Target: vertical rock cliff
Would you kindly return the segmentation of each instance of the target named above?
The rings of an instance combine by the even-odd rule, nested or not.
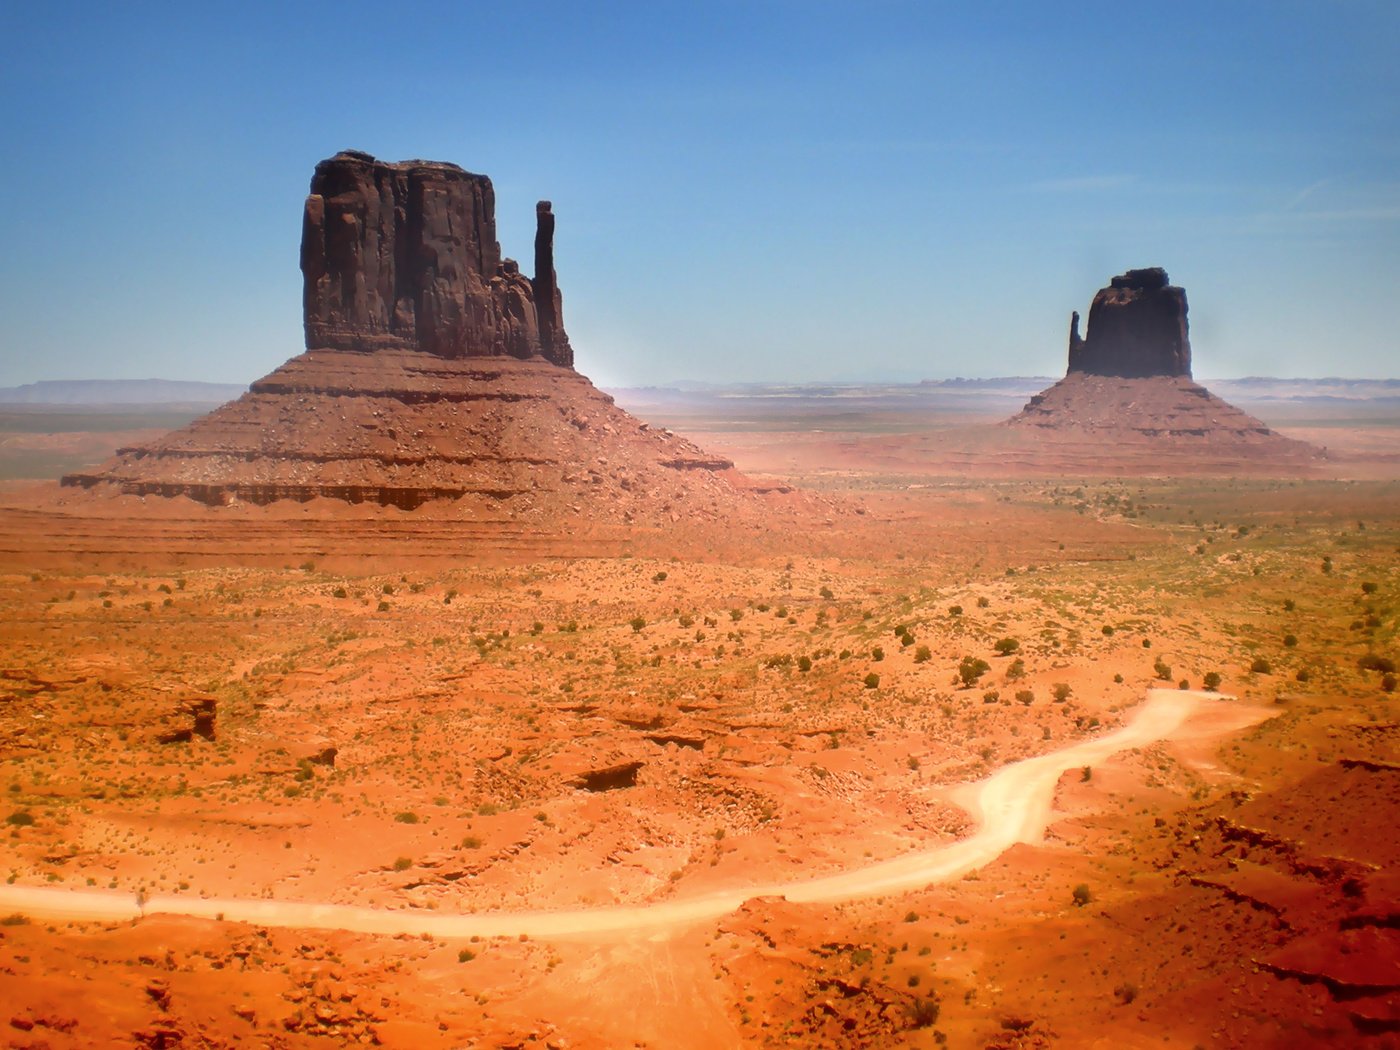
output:
[[[562,325],[562,306],[553,267],[554,216],[547,201],[537,207],[536,280],[524,276],[515,261],[502,258],[496,232],[494,191],[490,179],[448,163],[416,161],[389,164],[361,152],[345,151],[317,165],[304,210],[301,258],[304,286],[304,321],[307,348],[370,352],[387,349],[416,350],[444,358],[508,356],[522,359],[539,356],[564,367],[572,367],[572,351]]]
[[[1098,291],[1091,305],[1085,338],[1078,338],[1078,313],[1073,314],[1069,345],[1069,371],[1110,377],[1191,376],[1191,354],[1188,332],[1186,295],[1183,288],[1170,285],[1164,268],[1134,269],[1112,279],[1109,286]]]

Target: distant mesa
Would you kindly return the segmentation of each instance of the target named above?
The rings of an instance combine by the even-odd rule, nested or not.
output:
[[[1164,268],[1132,269],[1114,278],[1094,296],[1084,337],[1079,336],[1079,313],[1071,314],[1067,376],[1032,398],[1006,425],[1036,434],[1069,460],[1076,458],[1073,445],[1083,446],[1081,460],[1119,461],[1145,471],[1247,467],[1268,461],[1281,466],[1304,464],[1324,457],[1321,449],[1281,436],[1261,421],[1226,402],[1193,381],[1185,289],[1172,285]],[[1174,452],[1190,453],[1194,460],[1171,459]]]
[[[317,165],[305,205],[301,251],[306,351],[251,385],[247,394],[151,444],[126,448],[94,472],[67,475],[64,486],[116,494],[191,498],[210,505],[318,498],[416,508],[431,500],[456,500],[548,520],[566,514],[623,522],[717,517],[746,481],[725,460],[626,414],[576,370],[554,267],[555,217],[549,201],[537,204],[532,278],[501,253],[496,231],[494,191],[490,179],[451,164],[423,161],[388,163],[348,150]]]

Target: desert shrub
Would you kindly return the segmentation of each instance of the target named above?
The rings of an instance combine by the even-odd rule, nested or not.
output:
[[[1087,885],[1082,883],[1075,886],[1072,891],[1072,899],[1074,904],[1079,907],[1083,907],[1092,901],[1092,893]]]
[[[834,598],[834,594],[828,586],[824,586],[819,589],[819,594],[822,599],[829,601]]]
[[[997,641],[994,645],[994,650],[1001,655],[1005,656],[1010,655],[1020,649],[1019,641],[1013,638],[1006,637]]]
[[[397,822],[407,824],[415,824],[419,823],[421,819],[417,813],[412,811],[403,811],[395,814],[394,819]]]
[[[1172,677],[1172,669],[1159,657],[1154,662],[1153,668],[1156,678],[1163,681],[1170,681]]]
[[[11,813],[6,819],[6,824],[17,827],[33,826],[36,820],[30,812],[23,810],[18,810]]]
[[[1102,634],[1107,637],[1113,635],[1115,629],[1110,625],[1104,624],[1101,629]]]
[[[965,687],[971,687],[984,674],[990,670],[990,665],[984,660],[970,656],[963,656],[958,668],[958,676]]]
[[[646,621],[644,617],[638,615],[627,621],[635,633],[639,633],[646,625]]]
[[[929,1028],[937,1023],[940,1015],[940,1003],[936,997],[915,997],[909,1007],[911,1026],[918,1029]]]
[[[863,681],[864,687],[868,689],[877,689],[880,683],[880,676],[872,671],[866,675]]]
[[[1290,633],[1284,636],[1282,641],[1284,646],[1289,648],[1296,647],[1298,640],[1296,636]]]
[[[1018,657],[1009,665],[1005,673],[1005,678],[1009,681],[1018,679],[1024,677],[1025,673],[1025,668],[1024,661]]]
[[[1396,691],[1397,685],[1397,679],[1395,674],[1385,674],[1382,678],[1380,684],[1381,689],[1387,693]]]
[[[916,648],[914,659],[914,663],[921,663],[931,660],[931,650],[929,646],[925,645],[921,645]]]
[[[1283,610],[1290,613],[1296,609],[1296,602],[1292,599],[1285,599],[1283,602]]]
[[[1361,589],[1364,594],[1369,595],[1375,594],[1378,590],[1378,586],[1375,582],[1367,581],[1361,584]]]
[[[1215,691],[1220,685],[1222,681],[1222,676],[1217,672],[1212,671],[1205,674],[1203,678],[1203,688],[1209,691]]]
[[[1123,684],[1124,678],[1121,673],[1116,673],[1113,678],[1114,684]]]
[[[467,948],[463,948],[459,950],[457,957],[459,963],[464,963],[472,961],[476,956],[472,950]]]
[[[743,609],[734,608],[728,611],[732,622],[738,622],[742,620],[744,615]]]
[[[953,617],[958,617],[962,615],[963,611],[963,607],[960,605],[951,605],[948,610],[949,615]]]
[[[1114,988],[1114,995],[1122,1005],[1129,1005],[1136,999],[1138,992],[1136,985],[1131,982],[1125,982]]]
[[[1072,688],[1066,683],[1055,683],[1052,688],[1052,694],[1055,702],[1062,703],[1066,701],[1072,694]]]
[[[1178,683],[1178,688],[1183,691],[1189,690],[1190,684],[1188,679],[1182,678]]]
[[[879,646],[872,647],[871,656],[871,660],[876,662],[883,661],[885,654],[883,648]]]
[[[1034,692],[1030,689],[1023,689],[1017,691],[1015,695],[1017,701],[1025,706],[1030,706],[1034,701]]]
[[[411,867],[413,863],[410,857],[400,856],[394,862],[393,867],[395,871],[404,871]]]
[[[903,921],[906,923],[914,923],[920,920],[917,911],[910,910],[905,914]]]
[[[1151,640],[1146,638],[1142,639],[1142,647],[1145,649],[1151,649]]]
[[[990,605],[990,600],[985,596],[979,596],[976,601],[977,608],[988,608]]]
[[[469,835],[464,837],[461,844],[462,848],[469,849],[479,849],[482,845],[482,841],[480,837],[473,835]]]
[[[348,593],[345,587],[338,587],[333,590],[332,595],[334,598],[343,599],[348,597]]]
[[[983,700],[984,704],[994,704],[1000,701],[1000,694],[998,690],[989,690],[983,693]]]
[[[799,671],[805,673],[810,671],[812,667],[812,660],[810,656],[804,655],[798,657],[797,664]]]
[[[1271,674],[1271,666],[1268,660],[1261,657],[1256,657],[1252,662],[1250,666],[1251,673],[1262,674],[1266,675]]]
[[[391,607],[389,602],[382,600],[378,602],[377,609],[378,612],[385,612],[389,611]]]
[[[1081,768],[1080,783],[1092,782],[1092,766],[1085,766]]]
[[[653,575],[652,580],[653,582],[658,583],[665,581],[669,574],[665,571],[659,571]]]
[[[1311,678],[1311,672],[1306,668],[1302,668],[1295,674],[1295,679],[1299,682],[1308,682]]]

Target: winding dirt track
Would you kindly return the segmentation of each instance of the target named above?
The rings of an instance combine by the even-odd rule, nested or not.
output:
[[[722,916],[755,897],[783,897],[792,902],[829,902],[899,892],[953,879],[991,861],[1016,842],[1039,842],[1049,822],[1055,786],[1063,771],[1099,762],[1119,751],[1149,744],[1178,732],[1203,706],[1218,704],[1223,698],[1218,694],[1154,689],[1129,723],[1116,731],[1010,765],[970,787],[971,806],[981,825],[973,836],[935,849],[812,880],[755,885],[651,904],[570,910],[458,914],[268,900],[155,896],[141,905],[129,895],[39,887],[0,886],[0,911],[23,913],[34,917],[123,922],[158,913],[211,918],[282,927],[334,929],[374,934],[429,934],[442,937],[491,937],[524,935],[538,939],[657,932]],[[1235,729],[1260,720],[1258,712],[1243,707],[1226,728]]]

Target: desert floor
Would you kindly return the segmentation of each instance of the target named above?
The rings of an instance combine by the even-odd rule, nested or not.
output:
[[[89,514],[55,506],[48,489],[12,484],[0,509],[0,874],[0,1035],[12,1046],[627,1046],[1282,1047],[1400,1045],[1400,724],[1393,676],[1400,597],[1400,499],[1393,425],[1307,419],[1340,455],[1332,477],[1073,477],[1058,468],[940,472],[922,454],[969,421],[904,433],[848,420],[842,436],[690,419],[667,422],[754,474],[778,476],[815,496],[723,531],[483,530],[439,507],[411,513],[313,504],[212,510],[181,501],[114,499]],[[69,456],[101,452],[96,430],[36,442]]]

